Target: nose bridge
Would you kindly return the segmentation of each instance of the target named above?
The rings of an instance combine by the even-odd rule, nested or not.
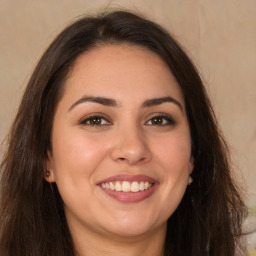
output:
[[[151,156],[146,137],[143,131],[143,130],[144,129],[134,122],[135,123],[129,123],[129,126],[127,123],[119,126],[116,138],[116,142],[114,145],[112,152],[112,156],[113,160],[118,161],[125,161],[129,163],[130,164],[135,164],[143,162],[145,162],[150,159]]]

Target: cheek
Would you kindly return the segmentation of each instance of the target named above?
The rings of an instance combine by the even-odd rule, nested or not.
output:
[[[54,157],[54,169],[56,181],[60,178],[63,178],[64,175],[68,176],[73,180],[81,178],[81,175],[89,177],[106,156],[108,149],[108,145],[101,140],[99,143],[99,138],[92,136],[85,136],[84,131],[79,131],[70,135],[70,133],[65,135],[62,134],[56,135],[53,141],[54,149],[53,147]]]
[[[84,215],[86,210],[85,204],[92,204],[94,196],[94,192],[93,188],[95,187],[95,177],[94,175],[104,160],[108,151],[108,145],[102,138],[94,138],[93,136],[85,136],[84,131],[78,131],[72,134],[55,134],[53,141],[53,145],[54,159],[53,157],[54,166],[53,170],[57,186],[65,205],[65,209],[68,211],[83,212]],[[86,200],[83,196],[86,195]],[[82,202],[84,203],[82,207]],[[101,140],[101,143],[98,141]]]
[[[158,165],[162,171],[161,180],[163,189],[161,192],[161,204],[166,206],[166,212],[172,213],[176,208],[180,202],[183,196],[188,184],[188,177],[191,172],[193,165],[191,161],[191,144],[190,140],[189,133],[184,133],[179,136],[174,136],[166,137],[166,139],[161,141],[161,146],[159,142],[155,146],[155,154],[157,161]]]
[[[154,148],[155,155],[156,155],[159,161],[167,171],[169,170],[175,173],[179,174],[179,173],[187,170],[190,169],[191,159],[191,141],[190,136],[188,131],[185,132],[177,133],[172,136],[166,136],[165,138],[161,138],[161,140],[154,141],[154,146],[151,147]]]

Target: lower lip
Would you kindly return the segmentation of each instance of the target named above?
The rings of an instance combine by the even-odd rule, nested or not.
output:
[[[153,186],[148,189],[142,191],[134,192],[124,192],[107,189],[101,188],[102,190],[110,196],[119,201],[125,203],[133,203],[142,201],[146,199],[152,195],[155,190],[157,186],[155,183]]]

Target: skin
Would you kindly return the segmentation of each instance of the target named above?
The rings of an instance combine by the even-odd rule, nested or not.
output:
[[[79,256],[104,255],[134,256],[151,255],[162,255],[167,221],[180,203],[188,184],[189,176],[193,169],[193,159],[191,155],[191,143],[189,127],[182,93],[176,81],[165,62],[157,55],[150,51],[141,47],[122,44],[121,45],[101,46],[86,52],[77,59],[66,81],[64,94],[57,107],[54,119],[52,135],[52,151],[47,153],[49,157],[47,164],[50,176],[46,178],[48,182],[56,182],[63,201],[67,221]],[[151,196],[139,202],[121,202],[108,195],[98,184],[99,181],[118,174],[125,174],[129,175],[140,174],[154,178],[157,182],[157,186]],[[90,97],[102,97],[114,100],[116,105],[107,106],[96,102],[80,100],[83,96]],[[174,101],[145,106],[146,100],[171,96]],[[92,120],[91,116],[101,117],[95,126],[91,124]],[[157,123],[152,119],[158,115]]]

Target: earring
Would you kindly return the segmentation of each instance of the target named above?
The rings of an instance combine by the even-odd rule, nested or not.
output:
[[[189,185],[193,182],[193,178],[190,176],[189,175],[188,184]]]
[[[48,170],[45,174],[45,176],[47,179],[50,175],[50,172]]]

